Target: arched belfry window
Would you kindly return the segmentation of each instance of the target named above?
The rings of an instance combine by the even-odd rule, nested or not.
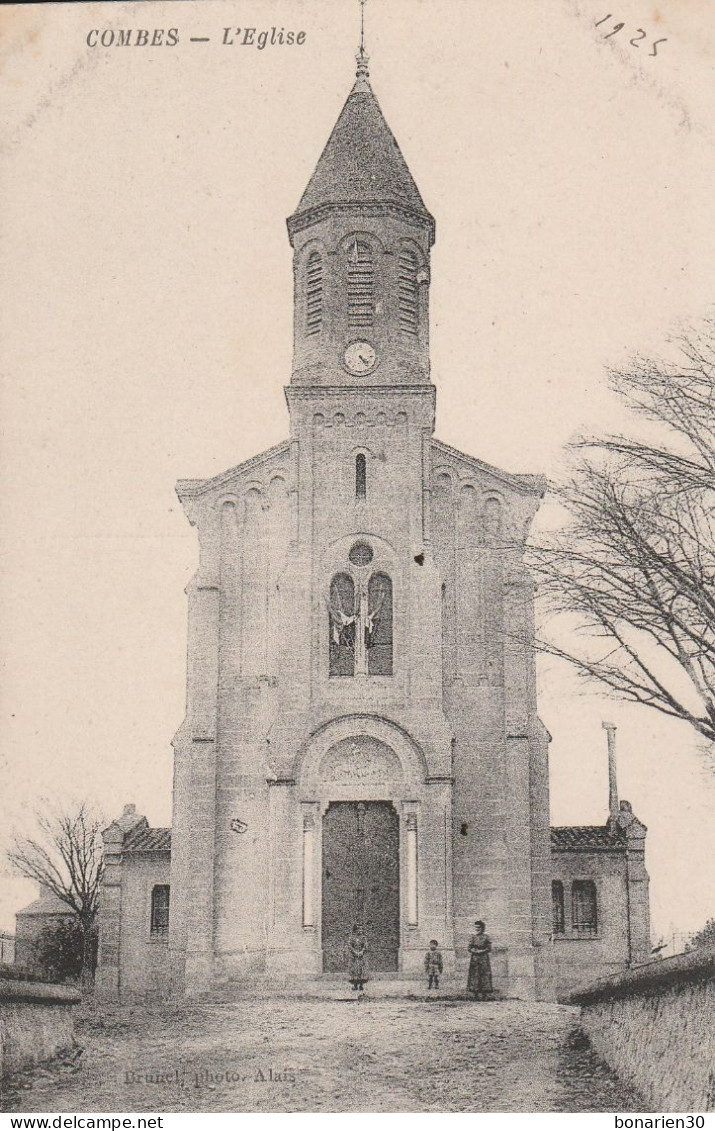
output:
[[[399,318],[400,327],[404,332],[416,335],[418,331],[418,316],[419,306],[417,273],[418,269],[417,256],[408,248],[404,247],[400,249],[398,264],[398,284]]]
[[[329,611],[329,629],[330,633],[329,654],[330,676],[355,676],[356,626],[357,614],[355,585],[349,574],[339,573],[333,578],[330,588]]]
[[[321,253],[314,249],[309,256],[306,269],[306,334],[311,335],[319,333],[322,328],[323,304],[323,266]]]
[[[366,457],[363,453],[356,455],[355,466],[355,497],[362,500],[366,499],[367,475]]]
[[[385,573],[376,573],[370,579],[368,586],[368,607],[365,622],[365,645],[367,656],[367,670],[369,675],[393,675],[393,613],[392,584],[390,578]]]
[[[348,245],[347,270],[348,323],[351,328],[371,328],[374,320],[374,270],[372,249],[368,243],[356,239]]]

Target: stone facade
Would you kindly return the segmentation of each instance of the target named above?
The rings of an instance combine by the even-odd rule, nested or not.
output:
[[[289,441],[212,479],[180,481],[177,493],[200,542],[200,566],[189,588],[187,712],[175,744],[169,956],[171,985],[179,992],[196,993],[225,978],[320,975],[341,947],[330,926],[344,916],[363,921],[381,969],[416,975],[431,937],[438,938],[449,970],[465,971],[467,941],[477,916],[489,923],[497,991],[530,998],[554,997],[547,735],[537,715],[533,650],[533,589],[523,564],[524,543],[546,485],[542,477],[503,472],[434,439],[435,389],[430,379],[428,299],[434,224],[375,99],[361,55],[356,82],[288,229],[294,256],[294,366],[287,392]],[[108,856],[100,963],[107,993],[149,984],[153,943],[147,939],[147,893],[166,882],[169,853],[137,848],[133,813],[107,831]]]

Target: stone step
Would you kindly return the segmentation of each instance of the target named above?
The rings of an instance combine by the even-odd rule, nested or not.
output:
[[[345,974],[323,974],[310,978],[299,978],[293,979],[259,974],[252,978],[231,980],[215,988],[208,996],[215,1001],[227,1001],[255,997],[295,997],[305,999],[315,998],[323,1000],[348,1000],[358,998]],[[372,973],[365,986],[364,998],[372,999],[406,998],[424,1000],[453,999],[463,999],[467,997],[464,979],[454,975],[444,975],[440,980],[440,990],[427,990],[427,979],[396,973]]]

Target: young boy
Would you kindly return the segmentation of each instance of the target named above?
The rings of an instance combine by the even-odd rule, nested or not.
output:
[[[443,961],[438,942],[436,939],[430,940],[429,949],[426,953],[424,963],[425,971],[428,976],[428,989],[439,989],[439,977],[443,969]]]

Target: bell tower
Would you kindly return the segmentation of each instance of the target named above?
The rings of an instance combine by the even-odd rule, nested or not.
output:
[[[294,355],[291,385],[306,387],[404,386],[429,384],[428,302],[431,252],[436,224],[426,207],[394,137],[385,120],[370,83],[367,56],[362,44],[357,55],[357,78],[297,208],[286,224],[294,254]]]

